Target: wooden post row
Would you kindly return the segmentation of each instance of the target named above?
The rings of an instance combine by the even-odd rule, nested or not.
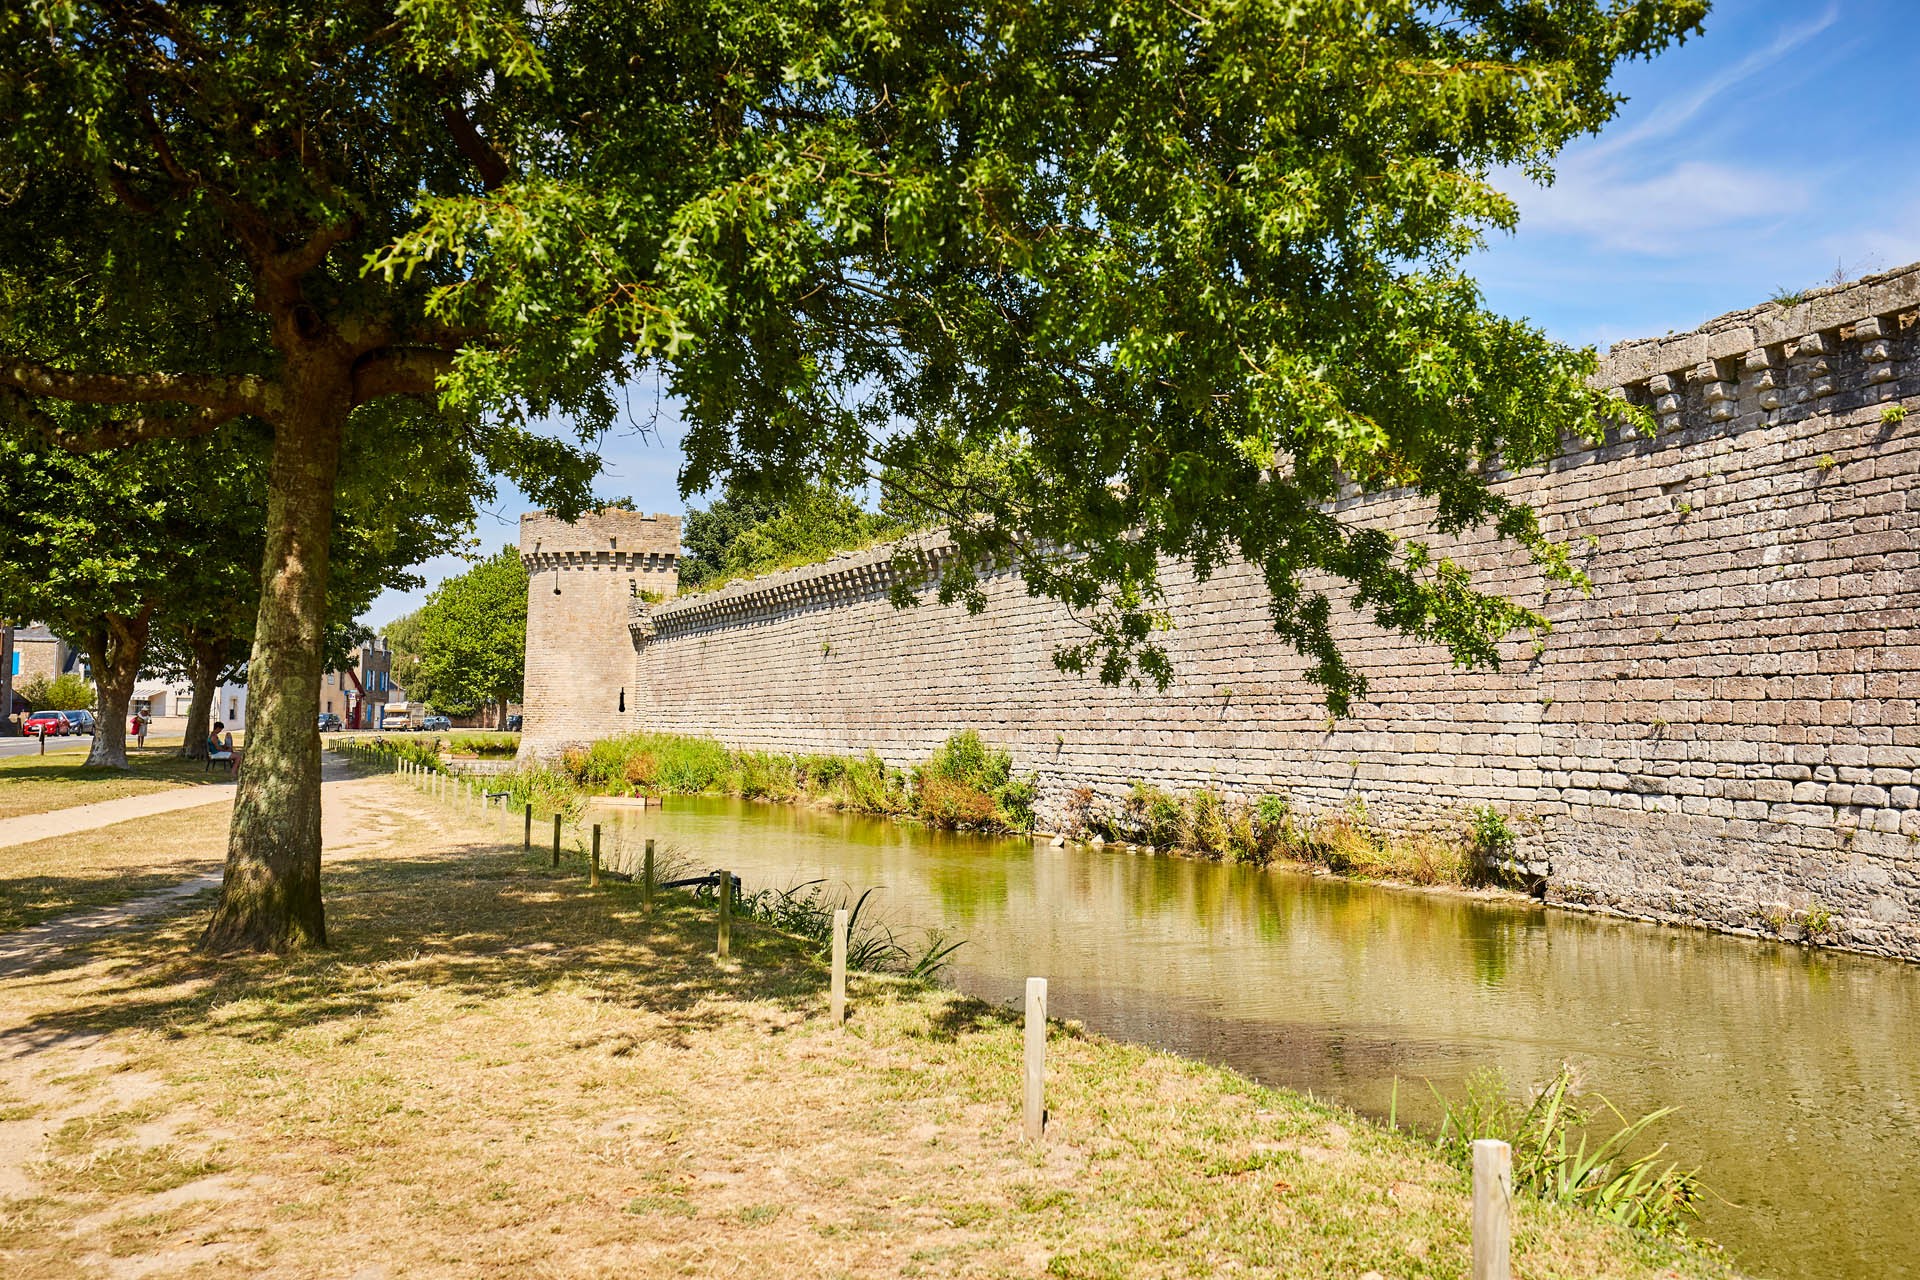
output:
[[[732,902],[732,877],[729,871],[722,869],[717,872],[718,880],[717,886],[719,907],[718,918],[717,957],[724,960],[730,956],[730,945]]]
[[[562,815],[557,812],[553,816],[552,841],[552,866],[558,867],[560,862],[561,834]]]
[[[589,876],[589,887],[598,887],[600,882],[601,852],[601,824],[592,824],[592,843]]]

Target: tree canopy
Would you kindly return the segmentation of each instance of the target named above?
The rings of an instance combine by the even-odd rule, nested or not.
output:
[[[705,508],[688,508],[683,521],[679,579],[681,586],[699,588],[823,559],[837,552],[856,548],[909,531],[909,526],[886,513],[869,511],[853,498],[821,484],[809,484],[797,490],[766,494],[731,485]]]
[[[1594,435],[1612,409],[1586,382],[1594,359],[1487,311],[1461,264],[1483,235],[1516,217],[1490,176],[1502,166],[1545,175],[1558,148],[1615,113],[1612,72],[1697,28],[1705,0],[1245,0],[891,4],[872,0],[586,0],[531,6],[505,1],[28,0],[0,16],[0,408],[19,429],[79,451],[264,422],[274,438],[248,731],[225,884],[205,945],[287,947],[325,940],[319,886],[318,746],[311,723],[323,663],[326,583],[343,455],[398,440],[513,476],[535,500],[566,515],[587,502],[592,452],[529,427],[542,414],[569,418],[587,441],[614,420],[618,382],[655,367],[686,408],[685,493],[739,478],[764,491],[883,483],[903,502],[942,517],[962,551],[939,591],[979,604],[971,572],[1010,561],[1090,625],[1056,660],[1110,679],[1166,678],[1159,566],[1248,559],[1265,572],[1276,629],[1302,650],[1336,710],[1365,687],[1332,642],[1330,587],[1389,626],[1445,644],[1460,662],[1492,662],[1503,635],[1541,621],[1428,550],[1340,516],[1328,501],[1345,492],[1407,487],[1427,497],[1441,534],[1490,523],[1562,580],[1577,576],[1532,516],[1488,488],[1489,469],[1537,462],[1567,434]]]
[[[504,707],[521,699],[524,680],[527,612],[527,574],[516,549],[508,547],[439,585],[413,619],[405,637],[419,658],[409,665],[415,685],[407,687],[410,695],[432,703],[439,711],[467,716],[489,706],[504,720]]]

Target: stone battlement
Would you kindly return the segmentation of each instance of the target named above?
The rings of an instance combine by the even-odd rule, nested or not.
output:
[[[568,522],[546,512],[525,513],[520,520],[520,547],[523,560],[530,572],[591,564],[639,564],[664,561],[677,564],[681,536],[680,516],[665,514],[648,515],[611,507],[585,513],[576,521]]]
[[[1807,294],[1789,306],[1774,302],[1717,317],[1689,333],[1617,343],[1603,360],[1597,382],[1620,390],[1627,400],[1651,411],[1663,432],[1721,424],[1734,429],[1779,423],[1896,400],[1901,394],[1901,381],[1915,377],[1916,328],[1920,326],[1920,263]]]

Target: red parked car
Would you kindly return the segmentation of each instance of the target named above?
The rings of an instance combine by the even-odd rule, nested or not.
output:
[[[36,712],[27,718],[22,724],[22,733],[26,736],[66,736],[72,732],[71,725],[62,713],[55,711]]]

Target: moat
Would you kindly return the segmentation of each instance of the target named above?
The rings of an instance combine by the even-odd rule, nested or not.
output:
[[[947,975],[964,992],[1012,1002],[1028,974],[1050,977],[1053,1014],[1347,1104],[1370,1116],[1427,1124],[1438,1114],[1431,1088],[1458,1097],[1473,1070],[1494,1066],[1517,1084],[1546,1078],[1562,1061],[1627,1114],[1675,1106],[1661,1132],[1682,1164],[1699,1166],[1712,1192],[1699,1232],[1723,1244],[1746,1272],[1780,1280],[1920,1278],[1920,966],[1592,917],[1521,903],[1360,885],[1293,872],[959,835],[820,810],[717,800],[671,800],[665,809],[596,813],[594,819],[682,846],[698,866],[737,870],[749,891],[823,877],[861,889],[878,884],[877,912],[892,927],[934,926],[966,940]]]

